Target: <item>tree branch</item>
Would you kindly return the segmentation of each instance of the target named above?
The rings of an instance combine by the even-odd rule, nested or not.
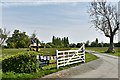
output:
[[[119,28],[119,25],[120,23],[117,23],[117,26],[113,31],[114,36],[116,32]]]

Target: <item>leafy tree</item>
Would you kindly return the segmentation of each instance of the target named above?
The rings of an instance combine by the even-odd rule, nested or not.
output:
[[[49,41],[46,45],[46,48],[53,48],[54,46],[54,44],[50,42]]]
[[[108,37],[110,40],[110,44],[108,49],[107,52],[114,52],[114,37],[119,28],[120,24],[119,20],[118,19],[119,15],[117,11],[117,7],[111,4],[109,4],[105,1],[107,0],[101,0],[103,1],[99,0],[93,0],[95,1],[91,2],[89,9],[89,11],[88,11],[91,17],[92,17],[92,21],[96,29],[102,31],[106,37]]]
[[[90,47],[89,46],[90,41],[88,39],[85,44],[86,47]]]
[[[99,43],[98,42],[98,47],[103,47],[104,42],[103,44],[103,42]]]
[[[96,42],[94,41],[92,42],[91,43],[91,47],[96,47]]]
[[[117,47],[120,47],[120,40],[117,44]]]
[[[0,46],[6,41],[10,32],[11,31],[7,31],[6,28],[2,29],[1,27],[0,30]]]
[[[103,45],[104,47],[108,47],[110,45],[108,43],[104,43]]]
[[[74,48],[76,47],[76,44],[75,43],[71,43],[70,45],[69,43],[69,47]]]
[[[96,38],[95,41],[91,42],[91,47],[97,47],[101,44],[98,43],[98,38]]]
[[[44,41],[41,41],[40,45],[41,43],[41,47],[43,47],[44,49],[45,45]]]
[[[77,43],[76,47],[79,48],[82,46],[82,43]]]
[[[30,37],[29,39],[28,34],[27,36],[25,32],[21,32],[18,30],[14,30],[14,34],[13,32],[12,37],[9,37],[7,41],[7,43],[8,47],[13,48],[24,48],[29,46],[30,44]]]

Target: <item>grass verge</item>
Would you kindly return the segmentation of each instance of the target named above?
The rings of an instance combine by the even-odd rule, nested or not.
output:
[[[117,52],[113,53],[104,53],[107,51],[108,47],[89,47],[85,48],[88,50],[92,50],[98,52],[108,54],[115,56],[119,56],[120,58],[120,47],[115,47],[115,51]]]
[[[70,65],[63,67],[58,68],[60,69],[56,69],[56,64],[53,64],[45,66],[41,69],[39,69],[41,70],[35,73],[28,73],[30,74],[26,73],[20,73],[10,72],[2,73],[2,70],[0,73],[1,78],[2,76],[2,80],[30,80],[36,78],[40,78],[44,76],[52,73],[57,72],[61,70],[68,69],[68,68],[76,66],[81,64],[82,63],[78,63],[76,64]],[[89,53],[86,53],[85,58],[86,56],[86,62],[90,62],[90,61],[98,59],[98,57],[96,57],[96,56]]]

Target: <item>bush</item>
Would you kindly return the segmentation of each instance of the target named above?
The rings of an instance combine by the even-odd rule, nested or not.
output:
[[[27,53],[16,54],[18,55],[11,56],[3,60],[2,61],[2,71],[5,72],[11,72],[12,71],[18,73],[28,73],[35,72],[39,69],[38,62],[36,58],[37,53],[35,52],[25,52]]]

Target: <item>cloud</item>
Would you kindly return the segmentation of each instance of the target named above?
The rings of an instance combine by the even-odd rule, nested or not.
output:
[[[77,2],[71,2],[67,4],[63,4],[56,2],[43,2],[37,1],[39,2],[3,2],[4,6],[7,6],[8,8],[2,8],[6,10],[2,10],[5,11],[3,17],[3,26],[7,28],[10,30],[18,29],[26,32],[30,35],[36,30],[38,35],[37,35],[41,40],[46,41],[46,42],[51,40],[51,38],[53,35],[63,37],[63,36],[67,36],[70,37],[72,43],[73,42],[77,42],[95,39],[96,37],[97,36],[104,40],[103,34],[102,36],[98,36],[99,34],[93,30],[92,29],[88,31],[90,25],[87,22],[87,17],[85,12],[86,10],[85,4],[80,4]],[[44,6],[38,6],[36,5],[46,5]],[[15,6],[20,6],[18,10],[18,7],[14,7]],[[9,9],[9,6],[14,6],[12,7],[10,7]],[[50,5],[47,4],[52,4],[52,6]],[[75,39],[78,38],[77,40]],[[46,6],[47,5],[49,6]],[[27,6],[29,7],[26,7]],[[33,7],[34,6],[36,7]]]

